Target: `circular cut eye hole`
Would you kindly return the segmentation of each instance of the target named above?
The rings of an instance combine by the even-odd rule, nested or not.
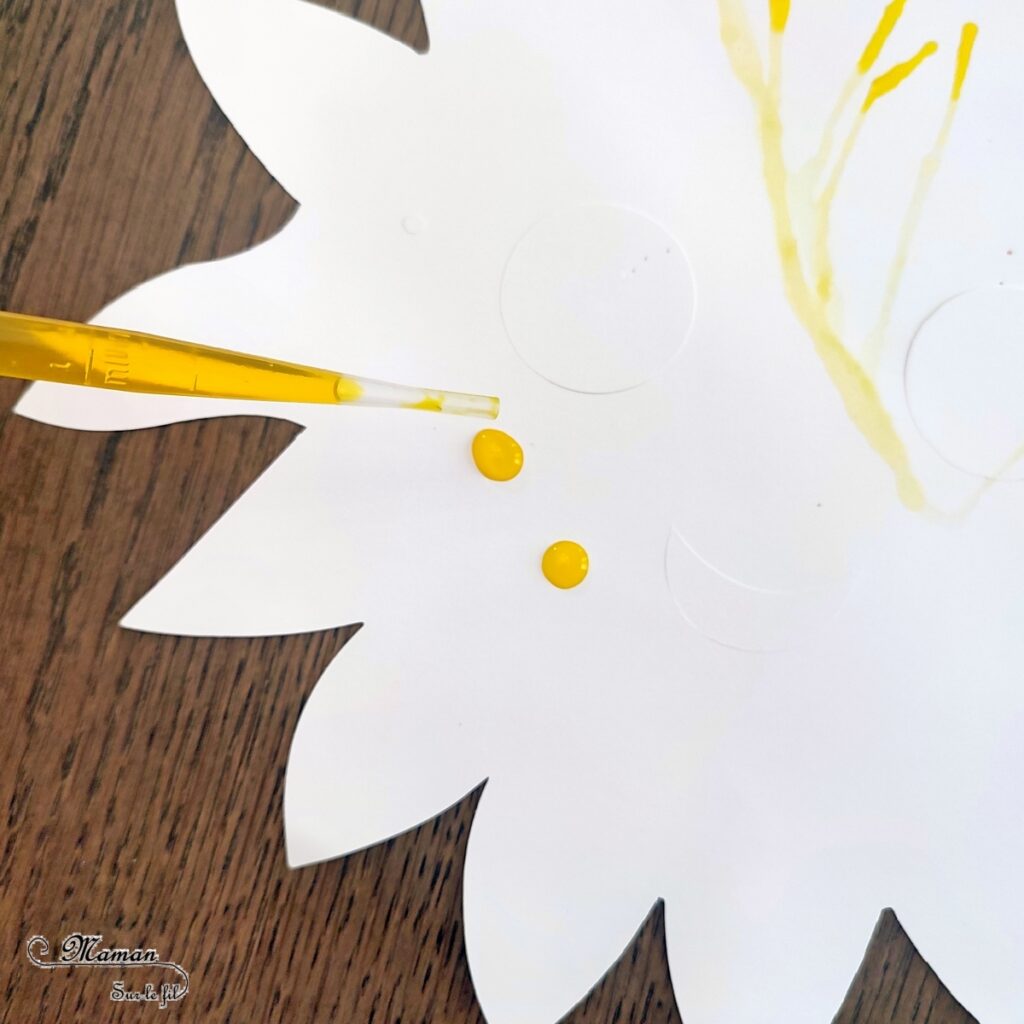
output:
[[[695,314],[695,289],[690,265],[679,243],[660,225],[640,213],[614,205],[584,205],[562,210],[536,224],[520,241],[507,262],[501,289],[501,311],[511,343],[530,368],[550,382],[569,390],[594,394],[620,392],[637,386],[663,370],[687,339]]]
[[[669,592],[682,618],[691,626],[710,639],[726,647],[753,652],[776,652],[796,649],[818,637],[845,602],[851,582],[845,575],[822,576],[805,586],[767,587],[741,581],[704,559],[677,528],[670,531],[665,556],[665,572]]]
[[[948,463],[969,474],[988,479],[1019,479],[1024,477],[1024,333],[1024,289],[986,286],[948,299],[923,321],[913,339],[905,365],[905,387],[909,409],[921,434]]]

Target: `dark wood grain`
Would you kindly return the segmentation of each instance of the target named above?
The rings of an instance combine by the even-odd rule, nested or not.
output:
[[[217,640],[149,636],[121,630],[116,621],[292,441],[297,428],[277,421],[231,418],[122,435],[63,432],[5,414],[21,386],[0,379],[0,772],[0,1022],[136,1020],[147,1008],[111,1004],[108,979],[95,972],[43,972],[27,962],[24,941],[37,933],[56,940],[71,929],[102,933],[109,944],[154,946],[192,971],[192,993],[163,1014],[193,1021],[436,1022],[479,1024],[461,937],[461,872],[477,792],[416,831],[350,858],[292,872],[285,865],[281,807],[288,746],[304,700],[347,636],[340,630],[299,637]],[[290,217],[295,205],[245,148],[205,90],[188,57],[170,0],[0,0],[0,197],[0,307],[84,320],[131,285],[185,262],[229,254],[271,235]],[[836,1020],[841,1024],[968,1024],[974,1020],[949,995],[887,911]],[[566,1019],[573,1022],[678,1022],[664,942],[664,910],[659,903],[609,973]],[[423,51],[428,33],[417,0],[315,0],[364,19]]]
[[[630,1024],[678,1024],[681,1018],[672,987],[665,941],[665,906],[660,900],[651,911],[631,943],[606,975],[564,1020],[564,1024],[584,1024],[588,1022],[610,1022]]]
[[[886,909],[881,914],[863,961],[833,1024],[961,1024],[977,1024],[977,1020],[959,1004],[915,947],[891,909]]]
[[[171,0],[6,0],[0,4],[0,140],[0,309],[84,319],[137,283],[186,262],[209,259],[245,249],[277,232],[297,206],[248,150],[207,91],[188,54]]]
[[[45,972],[27,963],[25,941],[36,933],[56,939],[76,929],[98,932],[115,945],[150,945],[191,970],[193,991],[173,1013],[189,1020],[395,1020],[443,1014],[445,1019],[472,1020],[475,1011],[462,951],[458,912],[462,861],[476,794],[425,828],[363,855],[299,871],[288,870],[283,849],[282,788],[290,738],[307,694],[346,637],[342,630],[307,636],[245,640],[176,639],[119,630],[116,620],[248,484],[253,462],[266,463],[288,445],[297,429],[285,423],[257,419],[188,424],[122,435],[69,433],[11,418],[0,423],[3,522],[0,526],[0,618],[3,628],[0,686],[8,713],[0,717],[0,805],[5,821],[0,877],[1,1020],[22,1024],[63,1019],[118,1020],[140,1009],[109,1002],[109,980],[98,971]]]

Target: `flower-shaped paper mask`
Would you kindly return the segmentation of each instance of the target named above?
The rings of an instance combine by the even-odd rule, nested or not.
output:
[[[63,425],[119,429],[241,411],[288,415],[309,429],[125,622],[138,629],[201,634],[281,633],[365,621],[312,697],[293,745],[286,796],[289,857],[296,864],[357,849],[423,821],[489,777],[468,851],[466,939],[475,985],[492,1023],[554,1020],[599,977],[657,896],[665,896],[672,972],[687,1021],[750,1024],[781,1015],[824,1021],[837,1007],[877,910],[889,903],[971,1010],[996,1020],[1022,1001],[1019,865],[1024,845],[1013,780],[1023,769],[1020,489],[982,478],[1013,475],[1023,368],[1012,338],[1024,319],[1011,256],[1021,230],[1020,15],[1010,2],[871,5],[653,0],[630,12],[615,3],[430,3],[427,57],[328,11],[291,0],[180,0],[185,32],[207,82],[248,143],[304,205],[282,236],[242,257],[176,272],[126,295],[99,320],[378,377],[501,395],[502,428],[522,443],[523,470],[507,483],[487,479],[473,466],[470,421],[384,411],[247,407],[33,388],[20,411]],[[539,571],[545,549],[566,538],[586,547],[590,572],[577,588],[555,589]]]

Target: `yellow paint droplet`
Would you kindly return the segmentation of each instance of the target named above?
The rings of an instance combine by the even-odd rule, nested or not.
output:
[[[587,575],[589,567],[589,557],[585,549],[577,543],[569,540],[562,540],[551,545],[544,554],[542,560],[542,571],[548,582],[561,589],[570,589],[582,583]]]
[[[493,481],[508,481],[517,476],[523,467],[523,450],[517,441],[505,432],[494,429],[485,429],[476,434],[472,443],[472,453],[475,464],[482,475]]]
[[[913,73],[922,62],[937,51],[938,47],[937,42],[929,41],[909,60],[895,65],[887,71],[875,78],[872,82],[862,108],[862,113],[866,113],[878,99],[894,90]]]
[[[790,11],[790,0],[769,0],[770,4],[770,23],[772,32],[781,33],[785,30]]]
[[[865,48],[858,62],[857,69],[860,74],[866,74],[875,63],[902,14],[907,0],[893,0],[885,7],[874,33]]]
[[[974,45],[978,32],[978,25],[969,22],[963,24],[958,51],[956,68],[951,96],[952,101],[955,102],[959,100],[963,84],[966,77]]]

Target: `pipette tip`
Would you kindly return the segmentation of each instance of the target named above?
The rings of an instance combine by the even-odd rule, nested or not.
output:
[[[407,404],[407,408],[458,415],[481,417],[493,420],[500,414],[500,399],[496,397],[455,392],[427,392],[422,399]]]

